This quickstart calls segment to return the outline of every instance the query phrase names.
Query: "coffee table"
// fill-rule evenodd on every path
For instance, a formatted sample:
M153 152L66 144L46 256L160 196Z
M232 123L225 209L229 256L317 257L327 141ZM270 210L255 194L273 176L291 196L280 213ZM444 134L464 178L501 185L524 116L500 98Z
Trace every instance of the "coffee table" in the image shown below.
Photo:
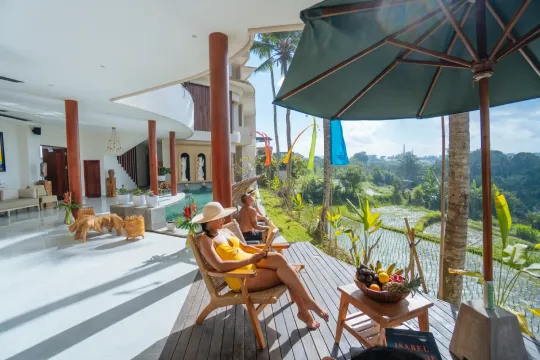
M336 333L335 342L339 343L343 330L346 330L366 347L371 347L375 345L385 345L386 343L384 332L384 328L403 326L415 330L404 322L418 317L419 331L429 331L428 309L434 304L420 295L410 295L405 299L397 303L390 304L386 303L380 303L370 299L353 283L338 287L341 294L340 305ZM349 304L361 311L347 316Z

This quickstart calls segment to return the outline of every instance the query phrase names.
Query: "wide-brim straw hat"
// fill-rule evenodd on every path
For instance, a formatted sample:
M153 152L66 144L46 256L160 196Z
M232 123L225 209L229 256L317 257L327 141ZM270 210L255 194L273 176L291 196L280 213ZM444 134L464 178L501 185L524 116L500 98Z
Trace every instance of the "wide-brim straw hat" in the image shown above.
M229 216L237 210L236 208L232 207L228 208L224 208L219 202L208 202L204 207L202 213L197 215L192 219L192 223L196 223L199 224L208 222L212 221Z

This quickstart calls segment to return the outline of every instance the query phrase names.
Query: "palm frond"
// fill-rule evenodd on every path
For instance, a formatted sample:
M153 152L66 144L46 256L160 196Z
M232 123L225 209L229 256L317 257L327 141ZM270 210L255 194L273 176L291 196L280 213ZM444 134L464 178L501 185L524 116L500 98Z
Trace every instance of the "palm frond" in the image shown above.
M262 63L254 70L254 73L266 72L270 71L271 68L273 68L273 60L272 58L268 58Z

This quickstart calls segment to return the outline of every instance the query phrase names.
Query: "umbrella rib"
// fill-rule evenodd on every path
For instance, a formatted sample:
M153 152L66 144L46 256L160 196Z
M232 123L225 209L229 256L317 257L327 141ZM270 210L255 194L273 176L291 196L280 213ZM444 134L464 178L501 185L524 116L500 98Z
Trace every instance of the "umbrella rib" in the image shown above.
M323 8L320 17L315 18L322 18L329 17L357 12L374 10L401 5L407 5L407 4L421 1L425 0L396 0L392 1L384 0L373 0L375 1L370 1L353 4L342 5L331 7Z
M322 80L366 55L374 51L385 44L385 40L390 37L398 37L414 29L422 24L426 21L440 14L443 10L439 9L431 12L414 22L389 35L385 38L347 59L320 74L308 81L285 94L279 100L283 101L295 95ZM454 7L462 5L468 1L464 0L451 5Z
M332 118L338 118L371 89L375 85L383 78L395 68L398 63L410 54L412 50L408 49L400 54L397 58L378 75L352 99ZM435 23L432 27L425 32L415 41L414 46L420 45L426 40L438 29L448 20L443 18ZM453 10L457 12L466 2L462 2Z
M471 67L471 63L461 58L445 54L441 52L435 51L425 48L411 44L395 39L391 38L386 40L386 42L400 47L406 48L410 50L435 57L444 60L462 65L467 67Z
M450 62L444 61L428 61L420 60L400 59L398 57L397 62L400 63L404 63L421 65L432 66L441 67L466 69L470 69L470 66L465 66L458 64Z
M540 24L536 26L524 36L514 44L512 46L508 46L499 53L496 57L497 62L501 60L504 57L516 51L521 49L528 44L533 41L540 37Z
M504 42L523 14L529 4L530 4L531 0L525 0L520 7L516 12L511 20L507 26L503 29L503 33L500 37L498 41L492 51L489 57L489 61L493 61L497 53L501 48Z
M417 117L421 117L424 111L431 96L435 86L439 78L442 71L442 67L437 69L437 70L430 84L430 86L419 111ZM450 43L446 51L447 54L450 54L455 43L457 39L457 34L454 30ZM464 14L461 23L463 27L467 20L473 5L474 4L470 3Z
M524 58L531 67L537 74L539 77L540 75L540 70L537 65L538 61L535 62L526 52L522 47L519 51ZM506 26L502 20L491 5L489 1L486 1L486 5L488 9L501 28L505 30ZM507 35L507 36L513 43L517 43L516 37L512 34L512 30Z
M477 53L474 49L470 41L465 33L464 33L462 28L457 22L450 11L447 7L442 0L437 0L437 1L456 32L463 42L466 48L476 63L481 61Z

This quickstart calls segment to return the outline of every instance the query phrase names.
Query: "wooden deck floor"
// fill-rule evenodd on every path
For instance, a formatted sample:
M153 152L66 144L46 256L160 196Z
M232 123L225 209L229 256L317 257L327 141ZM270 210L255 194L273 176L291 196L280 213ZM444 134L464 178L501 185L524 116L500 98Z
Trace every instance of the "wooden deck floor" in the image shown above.
M350 359L349 351L350 347L360 347L360 343L346 332L338 345L334 344L336 321L340 301L337 287L351 282L355 271L353 267L326 255L309 243L294 243L286 253L289 262L306 264L306 268L301 274L314 298L326 308L330 314L330 320L322 325L318 331L307 331L303 323L296 319L296 305L290 305L288 296L283 296L276 304L267 307L259 317L268 343L266 350L257 351L255 338L245 308L238 306L219 309L210 314L202 325L196 325L194 321L199 312L208 302L208 293L199 274L195 280L159 360L168 360L261 359L275 360L284 359L318 359L330 355L338 359ZM452 360L448 348L458 311L449 304L430 298L435 304L429 311L430 329L437 341L443 359ZM540 359L540 344L527 337L523 337L530 359ZM410 325L418 329L417 321L410 321Z

